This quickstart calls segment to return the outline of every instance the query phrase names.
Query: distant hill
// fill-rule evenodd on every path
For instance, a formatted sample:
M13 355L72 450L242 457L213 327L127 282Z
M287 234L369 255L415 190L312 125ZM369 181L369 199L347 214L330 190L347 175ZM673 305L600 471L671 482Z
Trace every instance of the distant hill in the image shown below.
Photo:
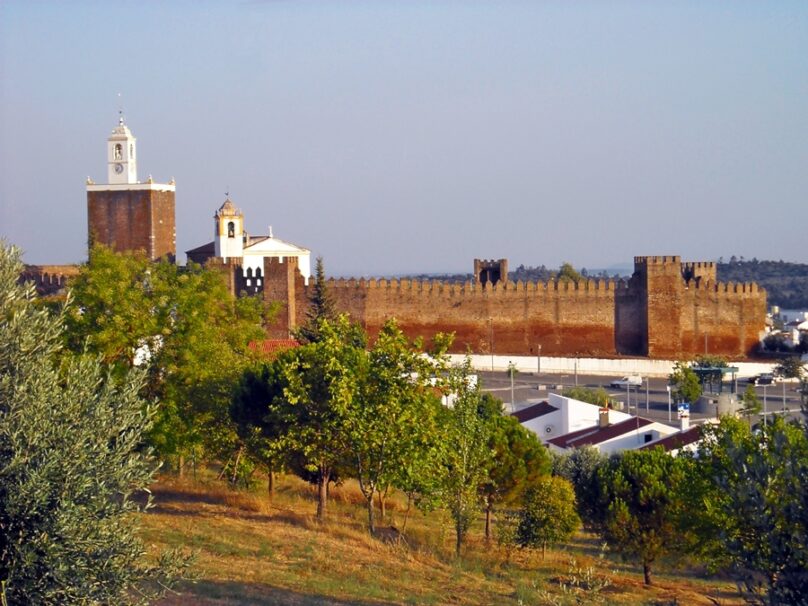
M808 309L808 264L804 264L779 261L760 261L756 259L748 260L738 259L734 256L727 262L722 262L721 258L717 264L717 279L722 282L755 282L767 290L769 305L777 305L785 309Z

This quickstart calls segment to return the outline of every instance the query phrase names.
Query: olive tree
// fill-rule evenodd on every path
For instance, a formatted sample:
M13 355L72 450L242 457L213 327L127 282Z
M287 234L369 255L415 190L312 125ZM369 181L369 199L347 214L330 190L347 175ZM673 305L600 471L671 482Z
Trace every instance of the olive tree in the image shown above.
M179 561L169 555L150 565L142 542L137 538L132 513L149 505L146 489L157 467L143 443L155 410L138 396L145 377L136 370L113 375L95 356L66 354L61 348L63 325L61 312L54 316L36 304L34 287L16 284L21 267L17 251L0 244L0 582L4 604L116 604L143 603L168 581Z

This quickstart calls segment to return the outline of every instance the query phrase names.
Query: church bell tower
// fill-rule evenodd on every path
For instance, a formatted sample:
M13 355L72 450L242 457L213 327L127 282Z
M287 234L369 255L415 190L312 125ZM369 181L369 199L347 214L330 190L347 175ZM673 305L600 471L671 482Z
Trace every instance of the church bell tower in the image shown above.
M108 153L108 184L132 184L137 183L136 150L136 140L124 121L123 115L120 115L118 125L112 131L107 143Z
M119 252L143 251L150 260L167 259L174 262L176 255L175 212L175 185L173 179L167 184L156 183L150 176L145 182L138 182L137 171L136 140L121 114L107 141L107 184L96 183L88 177L86 186L88 215L88 244L99 243Z

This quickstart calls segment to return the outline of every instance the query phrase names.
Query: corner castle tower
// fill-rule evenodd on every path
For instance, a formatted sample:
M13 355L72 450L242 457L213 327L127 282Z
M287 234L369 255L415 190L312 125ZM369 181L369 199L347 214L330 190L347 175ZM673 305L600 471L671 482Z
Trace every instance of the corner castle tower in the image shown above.
M146 182L139 182L137 176L136 140L120 114L118 123L107 140L107 184L97 184L87 177L88 239L90 246L95 243L103 244L118 252L142 250L152 260L164 258L173 262L176 256L175 211L175 185L173 180L167 184L155 183L150 175Z

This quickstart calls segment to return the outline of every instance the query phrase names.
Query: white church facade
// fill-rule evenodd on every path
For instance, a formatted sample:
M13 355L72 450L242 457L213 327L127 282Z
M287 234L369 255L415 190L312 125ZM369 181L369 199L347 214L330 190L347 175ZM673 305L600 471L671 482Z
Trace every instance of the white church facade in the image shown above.
M186 252L188 260L202 264L213 258L226 262L236 260L240 262L244 283L251 291L262 289L264 276L262 275L265 258L278 259L281 264L290 258L295 258L300 272L307 284L311 274L310 250L274 237L271 226L268 235L262 236L249 235L244 228L244 215L228 197L214 215L214 240L206 244Z

